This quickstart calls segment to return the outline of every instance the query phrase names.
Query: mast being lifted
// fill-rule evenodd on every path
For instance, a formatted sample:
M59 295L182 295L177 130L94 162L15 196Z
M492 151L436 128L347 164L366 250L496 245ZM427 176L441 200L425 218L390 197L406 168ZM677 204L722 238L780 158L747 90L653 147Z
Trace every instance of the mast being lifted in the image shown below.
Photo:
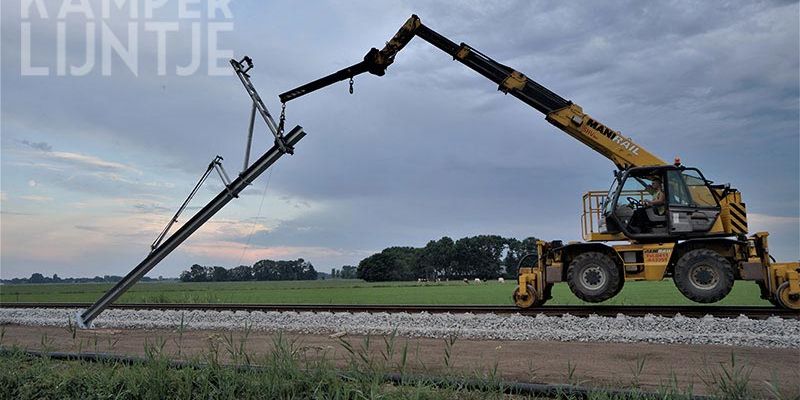
M230 60L233 68L245 87L253 103L249 128L244 170L231 182L221 165L222 158L218 156L212 162L201 180L192 192L190 198L212 169L217 169L225 187L213 199L174 233L167 237L169 229L185 206L186 202L172 219L153 244L152 249L148 256L91 306L82 312L78 312L76 316L77 325L82 328L90 328L95 318L205 223L286 153L292 154L294 145L305 136L303 129L298 125L285 135L283 133L283 119L276 125L251 82L247 73L253 67L252 60L246 56L242 61ZM252 137L253 124L256 110L260 113L274 137L274 145L251 165L247 166Z

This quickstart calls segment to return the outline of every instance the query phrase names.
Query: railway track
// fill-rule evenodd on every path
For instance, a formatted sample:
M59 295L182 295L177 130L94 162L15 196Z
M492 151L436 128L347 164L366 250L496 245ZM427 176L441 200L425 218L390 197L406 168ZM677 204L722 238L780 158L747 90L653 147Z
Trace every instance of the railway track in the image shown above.
M110 308L152 310L200 310L223 311L257 311L304 312L367 312L376 313L380 312L395 313L403 312L412 313L424 312L431 313L477 313L512 314L517 313L531 315L543 314L553 316L569 315L583 317L592 315L607 316L623 315L628 316L640 316L651 315L669 317L680 315L687 317L703 317L707 315L725 318L733 318L744 316L753 319L764 319L774 316L791 319L800 319L800 312L769 307L751 306L744 307L736 306L615 306L605 305L585 306L581 305L545 306L524 310L513 306L491 305L390 305L270 304L218 304L154 303L150 304L130 303L113 304ZM59 303L8 302L0 304L0 308L88 308L92 303Z

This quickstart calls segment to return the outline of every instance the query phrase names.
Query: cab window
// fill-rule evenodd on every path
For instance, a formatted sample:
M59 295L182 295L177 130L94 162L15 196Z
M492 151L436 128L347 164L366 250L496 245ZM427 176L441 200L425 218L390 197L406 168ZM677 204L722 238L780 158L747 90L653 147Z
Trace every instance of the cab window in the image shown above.
M617 201L617 206L628 204L627 198L630 197L640 201L648 200L652 202L654 193L651 188L653 183L651 176L628 176L624 183Z
M716 207L717 203L712 193L702 178L695 171L687 170L682 174L691 197L693 201L693 205L701 207Z
M690 197L682 176L680 172L676 170L667 171L668 191L668 201L670 205L688 206L692 205Z
M717 203L705 182L695 171L688 170L684 171L671 170L667 171L668 191L668 200L671 205L702 207L716 207Z
M616 193L617 187L619 182L619 178L615 177L613 182L604 201L603 208L605 216L606 215L610 214L613 209L613 205L612 201L613 197Z

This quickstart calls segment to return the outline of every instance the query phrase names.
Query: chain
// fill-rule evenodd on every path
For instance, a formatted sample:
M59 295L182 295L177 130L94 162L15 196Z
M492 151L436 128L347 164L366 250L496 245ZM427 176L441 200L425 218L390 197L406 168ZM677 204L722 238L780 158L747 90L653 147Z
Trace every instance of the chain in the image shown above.
M354 81L353 77L350 77L349 84L349 93L352 94L354 93Z
M285 115L286 103L282 103L282 107L280 116L279 120L278 131L278 135L281 137L284 131L285 119Z

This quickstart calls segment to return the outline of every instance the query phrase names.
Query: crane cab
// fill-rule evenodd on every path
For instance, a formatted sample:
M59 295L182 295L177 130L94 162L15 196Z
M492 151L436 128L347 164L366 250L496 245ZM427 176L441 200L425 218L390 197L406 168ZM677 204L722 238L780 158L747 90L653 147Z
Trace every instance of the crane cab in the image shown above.
M718 190L708 181L698 169L679 166L659 166L631 168L617 173L610 189L605 194L596 213L598 217L596 233L601 237L592 237L591 231L588 240L612 240L619 236L642 242L649 242L713 236L727 236L720 218L722 209Z

